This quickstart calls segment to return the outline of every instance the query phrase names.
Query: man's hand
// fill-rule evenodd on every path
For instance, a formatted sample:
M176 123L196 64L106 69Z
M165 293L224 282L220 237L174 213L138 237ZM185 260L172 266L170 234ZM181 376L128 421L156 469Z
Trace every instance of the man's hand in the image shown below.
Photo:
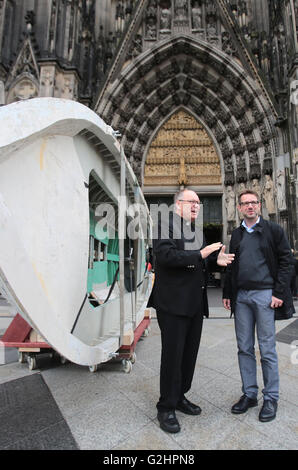
M210 245L208 245L201 250L200 251L201 255L203 259L208 257L209 255L215 251L219 250L222 246L222 244L221 242L217 242Z
M230 310L231 308L231 303L230 299L224 299L226 298L222 299L223 301L224 308Z
M225 245L223 245L218 255L217 260L217 264L224 267L233 262L235 255L236 254L226 254L225 251Z
M271 308L275 308L280 307L283 305L283 300L279 299L274 296L272 296Z

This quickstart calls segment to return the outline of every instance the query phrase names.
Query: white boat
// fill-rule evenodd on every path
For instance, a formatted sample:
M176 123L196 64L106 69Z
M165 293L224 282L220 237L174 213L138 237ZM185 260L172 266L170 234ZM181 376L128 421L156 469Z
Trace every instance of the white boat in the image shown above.
M151 273L146 270L146 253L150 243L151 223L146 204L136 178L111 127L105 124L99 116L83 105L73 101L51 98L37 98L0 107L0 290L32 329L42 336L45 342L62 356L75 363L92 367L109 360L129 338L133 341L134 333L146 315L146 306L152 285ZM139 237L127 236L127 225L138 229ZM142 206L142 221L136 219Z

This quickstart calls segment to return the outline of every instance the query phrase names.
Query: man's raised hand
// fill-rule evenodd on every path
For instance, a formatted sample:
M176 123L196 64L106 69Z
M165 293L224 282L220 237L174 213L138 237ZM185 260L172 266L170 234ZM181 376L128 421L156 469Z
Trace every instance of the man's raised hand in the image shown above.
M235 257L235 254L226 254L225 251L225 245L223 245L218 255L217 260L217 264L224 267L232 263Z

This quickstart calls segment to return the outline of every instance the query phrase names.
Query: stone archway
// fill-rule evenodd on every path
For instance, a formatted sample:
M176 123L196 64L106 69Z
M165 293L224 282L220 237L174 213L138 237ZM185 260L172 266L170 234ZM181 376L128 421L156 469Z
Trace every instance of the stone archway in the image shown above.
M205 42L181 35L164 42L140 55L130 66L126 67L115 81L101 103L98 112L114 129L120 130L125 152L140 182L143 183L146 151L162 122L166 121L181 106L205 125L217 148L222 168L225 199L231 186L235 197L242 186L255 184L263 191L265 175L271 176L275 169L275 157L277 156L275 123L276 114L272 104L262 90L262 86L250 77L237 62L223 52ZM238 221L230 219L230 229Z

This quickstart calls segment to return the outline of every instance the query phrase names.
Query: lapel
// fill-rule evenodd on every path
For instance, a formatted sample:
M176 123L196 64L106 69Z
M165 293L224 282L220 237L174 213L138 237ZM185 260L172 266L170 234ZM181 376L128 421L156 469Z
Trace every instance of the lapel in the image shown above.
M173 225L173 239L175 239L178 248L185 250L198 250L202 247L203 243L203 233L194 225L182 218L177 214L173 212L173 217L172 221Z

